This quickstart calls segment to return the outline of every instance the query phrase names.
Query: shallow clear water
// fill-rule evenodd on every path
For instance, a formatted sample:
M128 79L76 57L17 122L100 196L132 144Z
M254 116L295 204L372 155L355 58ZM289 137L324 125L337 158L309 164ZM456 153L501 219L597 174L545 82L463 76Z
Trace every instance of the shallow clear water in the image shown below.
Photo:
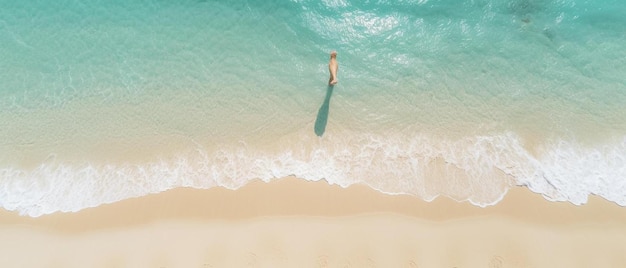
M626 206L626 16L626 4L622 1L529 0L489 1L390 1L89 1L21 1L0 3L0 185L0 206L34 216L57 211L71 211L182 186L205 188L220 186L236 189L253 179L269 180L289 175L346 186L360 182L388 194L411 194L428 201L442 195L484 206L497 203L511 186L523 185L551 200L565 200L581 205L591 193ZM339 85L328 88L328 52L338 50Z

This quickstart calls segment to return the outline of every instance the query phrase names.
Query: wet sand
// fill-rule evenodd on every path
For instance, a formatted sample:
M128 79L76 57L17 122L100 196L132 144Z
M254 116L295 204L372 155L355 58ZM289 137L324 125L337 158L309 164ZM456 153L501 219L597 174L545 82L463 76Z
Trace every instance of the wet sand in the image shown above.
M393 196L381 194L364 186L353 186L345 189L322 181L315 182L286 178L268 183L257 181L235 191L219 188L204 190L182 188L87 209L74 213L58 213L32 218L5 211L0 212L0 267L459 267L626 267L626 209L603 199L591 196L588 204L577 206L562 202L550 202L524 188L514 188L495 206L482 208L441 197L430 203L411 196L401 195Z

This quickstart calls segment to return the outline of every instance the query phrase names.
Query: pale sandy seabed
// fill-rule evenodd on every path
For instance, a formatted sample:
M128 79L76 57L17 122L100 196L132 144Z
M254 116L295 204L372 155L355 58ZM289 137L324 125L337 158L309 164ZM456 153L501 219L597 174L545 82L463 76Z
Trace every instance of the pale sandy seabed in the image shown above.
M87 209L76 213L59 213L33 218L4 211L0 213L0 267L301 267L600 267L626 267L626 209L593 195L587 204L578 207L568 203L548 201L524 188L513 188L502 201L493 207L482 208L441 197L430 203L405 195L392 196L381 194L364 186L353 186L345 189L325 182L308 182L291 177L268 183L257 181L235 191L217 188L207 190L179 189Z

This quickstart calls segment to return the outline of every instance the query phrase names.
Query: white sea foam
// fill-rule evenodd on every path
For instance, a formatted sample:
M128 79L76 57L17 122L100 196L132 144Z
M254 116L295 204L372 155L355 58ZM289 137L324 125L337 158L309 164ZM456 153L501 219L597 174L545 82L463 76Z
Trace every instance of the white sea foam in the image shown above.
M291 137L300 142L283 144L277 151L269 152L247 145L210 152L199 150L192 154L140 165L85 164L73 165L57 160L49 160L33 170L23 170L7 167L0 169L0 205L6 209L34 217L59 211L69 212L179 187L208 188L220 186L235 190L255 179L266 181L291 175L311 181L323 180L345 187L355 184L364 184L385 194L411 194L429 202L441 195L483 206L496 204L512 185L523 185L551 200L584 204L589 194L594 194L626 206L626 138L618 144L607 144L587 149L573 142L560 141L545 147L539 156L534 156L526 151L520 138L511 133L497 135L448 140L423 136L405 137L390 134L382 135L329 135L312 146L305 146L310 140Z
M536 166L535 171L531 174L517 178L518 184L528 186L531 190L543 194L548 200L568 201L578 205L586 203L588 195L592 194L601 196L622 206L626 205L626 137L621 143L604 145L593 148L582 148L574 143L561 141L549 147L546 153L534 161Z

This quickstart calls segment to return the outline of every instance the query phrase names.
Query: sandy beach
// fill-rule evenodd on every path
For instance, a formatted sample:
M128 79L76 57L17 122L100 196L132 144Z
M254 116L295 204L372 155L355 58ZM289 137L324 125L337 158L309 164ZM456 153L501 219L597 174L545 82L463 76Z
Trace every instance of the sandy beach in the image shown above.
M244 267L519 268L626 268L626 45L626 0L600 1L494 0L431 1L427 0L321 1L250 0L242 1L2 1L0 13L0 268L173 268Z
M559 202L550 202L524 188L513 188L502 201L494 206L482 208L441 197L429 203L410 196L392 196L381 194L364 186L354 186L344 189L336 185L328 185L325 181L309 182L292 178L285 178L270 183L254 182L236 191L219 188L205 190L178 189L83 210L75 213L59 213L32 218L5 211L0 212L0 267L291 267L581 267L626 267L626 211L617 205L597 197L591 197L589 203L582 206Z

